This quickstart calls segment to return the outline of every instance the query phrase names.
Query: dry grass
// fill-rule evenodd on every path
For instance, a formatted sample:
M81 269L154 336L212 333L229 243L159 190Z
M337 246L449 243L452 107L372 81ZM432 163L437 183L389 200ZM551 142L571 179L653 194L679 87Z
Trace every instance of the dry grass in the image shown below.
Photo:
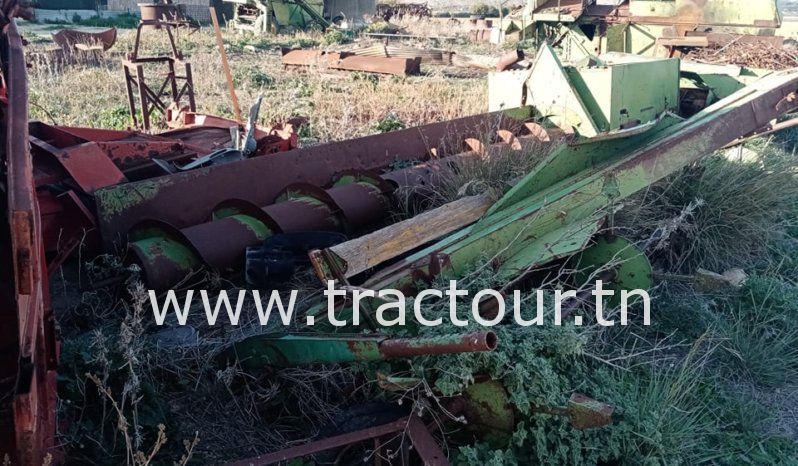
M411 126L444 120L487 111L486 84L485 79L452 77L444 70L426 67L423 76L400 78L388 76L382 77L357 73L323 74L317 71L302 72L281 69L279 46L314 43L319 37L303 35L271 42L261 39L248 38L225 32L225 40L240 102L245 110L261 92L266 97L261 112L262 122L284 121L292 116L304 116L310 118L310 127L303 132L306 142L338 140L374 133L379 120L392 116ZM126 95L121 63L123 56L132 49L133 31L120 31L119 40L113 49L97 60L85 60L67 65L56 62L45 54L33 60L36 65L30 70L31 118L64 125L124 128L129 124ZM230 116L232 112L219 57L211 31L204 29L189 36L183 31L178 38L180 47L192 64L199 112ZM150 52L166 50L166 42L159 33L145 33L145 44ZM30 52L40 52L48 46L42 39L33 39ZM152 70L153 81L157 81L158 70ZM38 31L40 38L50 31Z

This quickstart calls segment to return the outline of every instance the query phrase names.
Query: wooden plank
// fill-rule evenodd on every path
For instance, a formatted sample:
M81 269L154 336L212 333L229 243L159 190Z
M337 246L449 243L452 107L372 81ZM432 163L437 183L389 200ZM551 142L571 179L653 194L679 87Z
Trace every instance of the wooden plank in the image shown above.
M493 203L492 199L485 195L462 198L411 218L397 223L372 233L332 247L328 249L346 263L345 276L349 278L404 253L416 248L474 222L480 218Z
M209 10L215 33L216 42L219 49L223 68L225 74L228 90L230 94L236 121L242 122L242 117L238 99L234 87L233 80L228 61L215 8L210 6Z
M691 47L705 47L709 46L709 41L707 37L696 36L694 37L664 37L656 39L658 44L664 46Z

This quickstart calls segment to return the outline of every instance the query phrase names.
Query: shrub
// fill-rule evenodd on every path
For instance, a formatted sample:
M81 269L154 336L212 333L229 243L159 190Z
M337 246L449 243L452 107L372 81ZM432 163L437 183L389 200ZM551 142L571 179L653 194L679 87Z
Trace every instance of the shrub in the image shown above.
M389 113L388 115L377 122L375 126L375 131L380 133L384 133L397 130L406 128L406 124L396 115L393 113Z
M768 250L775 244L790 241L790 233L798 222L798 180L796 174L796 159L791 154L772 147L760 149L758 160L748 161L732 160L722 155L715 155L693 165L646 190L638 199L639 203L619 215L619 225L633 232L646 245L654 260L667 270L691 273L698 267L720 272L732 267L754 268L766 268L774 265Z
M492 17L499 16L499 9L495 7L485 4L476 4L471 7L470 11L472 15Z
M322 39L322 44L326 46L337 44L344 44L350 42L351 38L344 32L338 29L333 29L325 34Z

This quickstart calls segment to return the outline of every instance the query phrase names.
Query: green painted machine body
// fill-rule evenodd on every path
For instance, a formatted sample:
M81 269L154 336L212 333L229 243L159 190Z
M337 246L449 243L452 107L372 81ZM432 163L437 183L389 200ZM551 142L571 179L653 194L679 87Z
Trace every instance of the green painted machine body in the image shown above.
M367 280L364 286L371 289L412 287L419 276L440 275L453 278L464 275L477 260L489 260L495 267L497 279L509 282L526 271L584 250L602 226L603 219L613 212L626 198L687 165L762 127L795 107L798 78L795 73L780 72L771 74L710 106L687 120L668 113L641 130L630 129L611 135L561 144L487 211L480 220L407 257Z
M551 47L544 45L540 50L526 80L526 104L534 108L536 116L562 129L572 129L582 136L589 137L654 121L667 112L677 112L679 105L679 59L641 60L618 58L611 64L599 63L588 66L566 66L561 63Z
M584 138L609 137L625 137L651 127L665 115L681 113L687 97L697 98L703 106L716 102L744 88L773 71L753 69L732 65L716 65L691 62L673 58L657 58L617 52L606 53L598 56L588 55L577 62L562 63L552 47L543 44L529 69L489 73L489 108L493 111L524 105L532 107L532 113L544 123Z

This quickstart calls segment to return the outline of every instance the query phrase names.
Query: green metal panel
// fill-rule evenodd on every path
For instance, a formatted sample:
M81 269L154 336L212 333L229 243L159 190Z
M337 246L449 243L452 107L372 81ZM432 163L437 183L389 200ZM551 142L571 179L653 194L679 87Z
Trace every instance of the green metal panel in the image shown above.
M665 111L677 111L679 107L679 59L667 59L646 63L629 63L612 66L611 104L609 108L609 114L605 115L610 121L610 129L620 128L632 122L645 123L654 120Z
M705 64L693 62L681 62L681 73L683 77L691 79L699 83L711 91L708 104L726 97L759 79L764 76L773 72L772 70L767 70L744 68L734 65L719 65Z
M550 121L553 125L564 128L574 127L581 135L588 137L596 135L599 131L591 116L590 112L582 100L581 95L573 86L564 68L550 46L544 44L540 50L530 73L529 82L534 83L546 83L546 86L536 85L528 86L527 104L533 106L537 116Z
M655 120L665 112L678 110L679 98L679 59L648 60L644 62L637 60L620 60L607 66L575 67L563 67L549 46L543 46L530 73L529 83L546 83L546 85L529 85L527 103L535 108L537 114L552 124L564 129L572 128L582 136L589 137L626 127Z
M624 24L616 24L607 28L606 37L606 51L613 52L627 52L627 31L628 25Z
M570 260L573 269L578 271L576 279L578 285L586 283L593 278L598 270L609 265L615 272L615 276L610 282L605 284L604 289L612 290L616 293L607 301L611 308L620 304L620 291L640 289L647 290L653 285L653 274L652 267L646 255L631 242L621 237L603 236L596 239L595 243Z
M271 3L277 23L281 26L293 26L299 28L306 28L313 22L313 18L306 12L302 9L300 5L293 1L289 0L273 0ZM319 15L323 15L324 5L324 0L306 0L306 4Z
M659 25L635 24L630 24L627 29L626 40L626 52L634 54L653 57L655 56L668 57L668 49L657 44L657 38L662 37L667 26Z

